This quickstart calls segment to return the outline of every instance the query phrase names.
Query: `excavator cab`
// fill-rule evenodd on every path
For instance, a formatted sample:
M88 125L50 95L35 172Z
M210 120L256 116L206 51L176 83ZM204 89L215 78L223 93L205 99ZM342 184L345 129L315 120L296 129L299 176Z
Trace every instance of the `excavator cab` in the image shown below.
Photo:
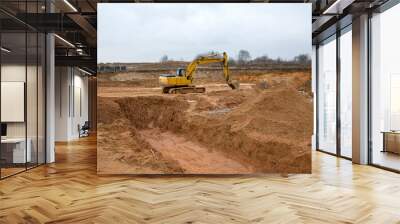
M185 71L187 71L183 68L178 68L176 71L176 75L179 76L183 77L184 75L185 77Z

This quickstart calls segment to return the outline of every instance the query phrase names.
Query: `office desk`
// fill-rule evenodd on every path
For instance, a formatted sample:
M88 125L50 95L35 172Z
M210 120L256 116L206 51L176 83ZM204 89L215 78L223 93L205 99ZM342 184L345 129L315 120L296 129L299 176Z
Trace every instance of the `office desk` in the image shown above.
M398 154L400 154L400 131L384 131L386 132L382 132L383 136L383 148L382 152L390 152Z
M26 153L25 151L25 138L7 138L5 139L1 139L1 153L2 159L3 159L8 163L18 164L22 163L31 162L31 147L32 143L30 138L29 137L26 141L28 143L26 149Z

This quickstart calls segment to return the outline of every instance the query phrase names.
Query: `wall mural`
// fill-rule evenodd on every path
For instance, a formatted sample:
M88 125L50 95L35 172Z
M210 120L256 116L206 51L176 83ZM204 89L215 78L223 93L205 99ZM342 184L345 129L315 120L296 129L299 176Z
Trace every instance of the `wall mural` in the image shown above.
M129 4L105 3L98 6L98 174L242 174L265 173L311 173L311 138L313 130L313 107L311 87L311 4Z

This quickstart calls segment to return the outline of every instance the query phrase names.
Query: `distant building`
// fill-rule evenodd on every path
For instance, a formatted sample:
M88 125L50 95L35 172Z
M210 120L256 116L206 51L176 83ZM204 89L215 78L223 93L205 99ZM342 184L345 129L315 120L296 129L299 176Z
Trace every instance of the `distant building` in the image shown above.
M113 64L109 65L110 64L106 64L102 65L98 65L98 72L101 73L112 73L121 72L125 72L127 71L127 67L124 65L118 65Z

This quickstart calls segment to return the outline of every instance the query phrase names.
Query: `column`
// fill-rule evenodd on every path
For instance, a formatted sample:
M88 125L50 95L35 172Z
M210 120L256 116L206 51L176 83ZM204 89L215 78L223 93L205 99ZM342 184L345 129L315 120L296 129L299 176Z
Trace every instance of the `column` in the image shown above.
M353 19L352 30L353 28L352 41L352 61L353 65L352 70L353 75L352 82L352 96L353 94L352 103L352 158L354 163L361 164L368 164L368 29L368 15L365 14Z

